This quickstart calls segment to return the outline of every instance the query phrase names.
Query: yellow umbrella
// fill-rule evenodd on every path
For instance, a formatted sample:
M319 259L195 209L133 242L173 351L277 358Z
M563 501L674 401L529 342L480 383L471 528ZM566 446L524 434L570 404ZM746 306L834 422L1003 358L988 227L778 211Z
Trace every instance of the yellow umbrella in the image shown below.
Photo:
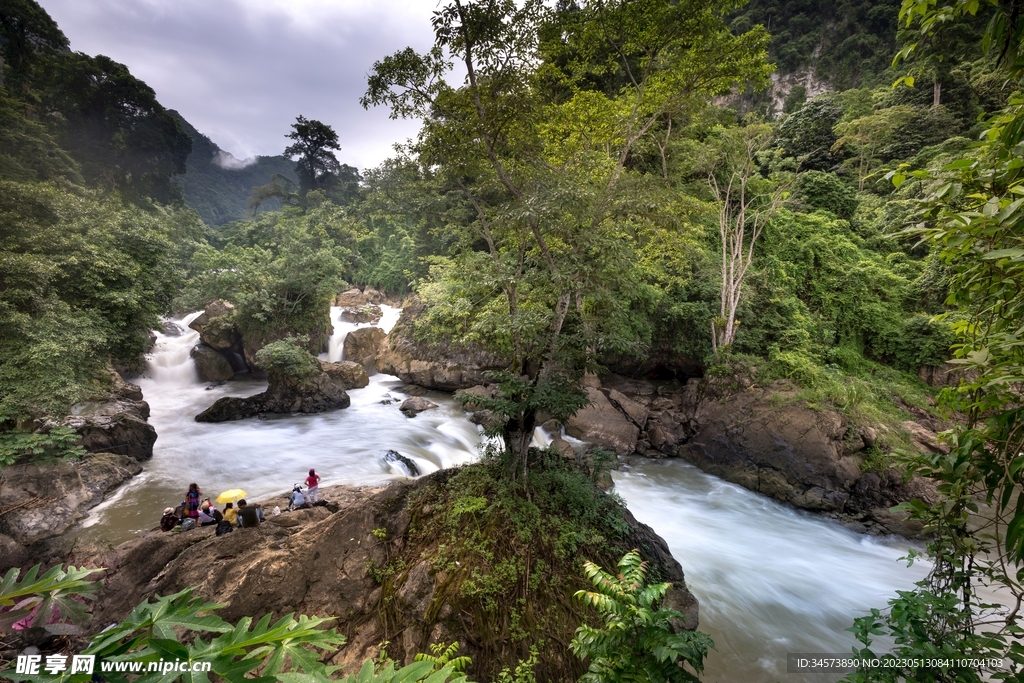
M246 491L239 489L233 489L220 493L216 498L216 502L221 503L235 502L239 499L243 498L247 495Z

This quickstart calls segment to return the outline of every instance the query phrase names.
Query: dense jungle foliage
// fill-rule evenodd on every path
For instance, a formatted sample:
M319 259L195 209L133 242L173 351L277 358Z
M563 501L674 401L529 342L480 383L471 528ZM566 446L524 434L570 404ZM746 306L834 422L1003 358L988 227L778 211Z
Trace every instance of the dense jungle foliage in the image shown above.
M538 412L567 414L580 405L579 378L625 357L652 357L659 377L685 378L694 366L713 373L751 372L760 384L784 377L803 387L807 402L837 408L857 422L896 425L911 407L954 410L967 421L951 435L952 453L925 460L893 452L868 464L920 471L940 482L941 504L908 506L936 531L935 570L924 584L856 626L866 649L880 632L896 635L908 656L1000 654L1024 664L1017 619L983 603L975 588L990 583L1020 597L1024 531L1024 459L1021 455L1021 140L1021 4L1019 0L919 0L829 3L711 0L461 2L442 5L434 16L435 45L424 54L405 49L376 62L362 104L424 120L420 135L385 164L359 174L336 159L337 138L300 116L290 136L298 186L280 175L252 193L252 209L281 207L211 228L183 203L179 183L193 139L122 64L73 52L57 26L33 0L10 0L0 10L3 79L0 96L0 423L8 439L104 388L107 364L137 364L159 315L229 298L244 333L265 343L299 334L322 344L332 297L349 282L420 297L426 306L415 332L425 344L441 338L497 351L509 359L500 414L511 476L526 484L527 445ZM781 110L753 105L773 76L806 69L832 89L814 98L794 86ZM960 391L944 391L939 406L916 372L953 357L975 371ZM897 680L982 680L971 668L949 672L890 672ZM972 518L980 495L993 517L981 537ZM195 203L212 225L226 216ZM895 435L880 448L892 452L901 442ZM450 78L456 61L465 79Z

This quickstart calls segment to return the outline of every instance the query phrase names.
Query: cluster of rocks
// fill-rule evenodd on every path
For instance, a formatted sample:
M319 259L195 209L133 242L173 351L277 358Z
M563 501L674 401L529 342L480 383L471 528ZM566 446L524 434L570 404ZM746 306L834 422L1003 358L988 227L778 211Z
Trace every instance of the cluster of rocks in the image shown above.
M124 381L111 369L109 388L91 399L71 406L71 414L61 419L51 419L40 425L43 431L59 426L72 428L81 436L80 445L88 452L80 460L41 462L35 459L6 466L0 474L0 553L12 562L32 554L28 547L63 534L85 517L90 509L100 503L127 480L143 470L140 463L152 457L157 434L148 421L149 409L138 386Z
M266 413L318 413L335 409L347 408L351 402L346 390L365 387L368 383L368 375L361 364L350 362L332 363L318 360L319 372L313 377L301 380L284 375L272 374L268 377L268 387L266 391L249 397L223 397L195 417L196 422L220 422L242 419Z
M745 377L691 378L684 382L649 381L610 374L602 377L588 376L583 380L590 404L564 424L565 434L621 455L638 454L650 457L681 457L712 474L798 507L839 518L857 530L914 536L921 527L889 512L891 506L915 497L931 498L933 491L920 478L905 482L895 473L864 468L865 450L887 436L885 426L856 426L837 411L811 408L797 398L797 389L784 381L761 388ZM504 366L502 359L475 350L427 347L414 341L406 316L380 346L376 369L429 389L460 390L490 395L485 373ZM934 433L941 429L923 410L908 408L915 419L898 427L921 451L940 452L944 447ZM486 425L491 418L486 411L474 411L471 420ZM572 446L559 439L553 446L568 451Z

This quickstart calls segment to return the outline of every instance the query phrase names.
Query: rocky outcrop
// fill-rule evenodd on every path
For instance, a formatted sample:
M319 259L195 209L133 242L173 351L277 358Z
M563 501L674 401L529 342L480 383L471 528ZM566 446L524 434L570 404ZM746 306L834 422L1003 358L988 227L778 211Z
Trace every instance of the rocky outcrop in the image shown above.
M377 372L399 376L404 382L447 391L453 391L487 383L487 373L508 368L508 361L495 354L442 341L435 345L418 342L413 338L413 322L423 309L421 302L414 300L407 304L398 323L380 345L376 362Z
M396 451L388 449L382 456L384 463L395 463L400 465L410 477L417 477L421 475L418 467L414 461Z
M379 321L383 314L382 309L378 306L374 304L367 304L357 307L344 307L339 317L343 321L353 323L375 323Z
M929 386L937 388L956 387L963 381L971 382L978 377L977 369L969 369L957 364L947 362L940 366L922 366L918 371L918 377Z
M234 371L227 359L212 347L204 343L200 343L191 349L190 355L194 362L199 379L204 382L216 382L231 379L234 375Z
M358 363L368 370L375 370L375 366L378 350L386 336L385 332L377 327L365 327L351 331L346 335L343 346L343 356L346 360Z
M71 407L69 415L61 419L49 419L39 427L44 430L57 426L71 427L81 436L81 446L91 453L112 453L127 456L141 462L153 456L153 446L157 438L156 430L147 422L150 410L149 405L144 400L140 386L123 381L117 372L110 368L111 383L107 390L96 395L93 399L75 404Z
M5 467L0 475L0 533L18 544L28 544L62 534L86 516L88 510L102 502L107 495L131 477L141 472L142 467L136 460L124 455L104 453L89 455L77 462L25 463Z
M235 372L249 372L250 364L246 359L242 335L234 320L234 305L222 300L216 300L208 305L200 315L190 323L189 327L199 332L202 345L215 352L226 362L232 373L228 376L224 364L217 360L212 353L204 349L200 350L193 349L192 355L202 381L218 381L231 378ZM210 379L204 378L205 372Z
M412 418L424 411L439 407L436 404L422 397L415 396L405 400L400 406L399 410L408 417Z
M332 305L342 307L359 307L368 304L380 305L387 302L388 297L380 291L367 287L364 291L357 288L353 288L336 296Z
M838 517L857 530L914 535L921 527L906 522L905 517L888 512L888 508L915 497L929 498L934 493L920 479L905 483L896 473L864 471L864 450L882 438L872 426L855 426L834 410L808 408L791 385L781 382L761 388L740 377L692 379L685 383L654 383L611 375L599 379L588 377L584 386L592 403L565 424L566 433L622 455L635 452L651 457L681 457L717 476L801 508ZM933 430L938 427L923 410L907 407L918 421L906 421L899 427L922 452L945 452ZM568 445L556 443L558 451Z
M358 363L350 361L344 361L333 363L323 361L319 361L321 371L329 376L336 382L341 384L345 390L367 387L369 381L369 376L364 367Z
M223 397L194 418L198 422L220 422L243 419L265 413L317 413L349 407L351 401L345 389L367 386L368 378L364 369L356 363L328 363L320 361L318 374L300 380L283 376L270 375L268 389L264 392L247 398Z
M349 642L330 657L330 662L352 672L366 659L377 655L380 642L389 640L388 654L403 665L433 642L457 640L476 667L517 661L518 649L508 638L500 638L496 652L483 599L457 587L473 578L452 563L431 565L435 538L422 535L425 522L446 509L423 502L428 492L443 484L450 473L441 473L381 488L329 487L320 490L330 506L268 516L268 523L216 537L211 527L180 533L151 532L92 559L91 564L108 568L87 629L93 633L126 616L134 606L152 595L168 595L193 585L204 598L224 604L217 614L232 624L243 617L279 616L297 612L331 617ZM687 591L683 573L662 539L623 509L627 529L622 548L639 548L658 580L673 582L666 602L684 613L686 629L697 628L697 600ZM565 600L541 606L550 637L534 672L539 680L577 680L583 666L565 646L579 622L578 609ZM538 548L536 571L540 581L564 580L568 591L589 586L581 575L553 577ZM470 669L473 680L489 680L489 670ZM608 567L614 559L593 557Z
M570 435L608 449L620 454L629 454L635 451L640 429L628 416L615 407L609 399L599 388L585 387L590 404L571 418L565 426L566 432Z

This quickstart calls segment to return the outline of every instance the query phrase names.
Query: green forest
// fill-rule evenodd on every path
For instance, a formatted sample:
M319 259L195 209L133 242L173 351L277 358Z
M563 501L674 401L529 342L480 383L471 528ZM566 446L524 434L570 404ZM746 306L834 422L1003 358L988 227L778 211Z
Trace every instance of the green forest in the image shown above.
M0 9L0 464L77 450L46 421L109 389L111 368L130 374L141 366L161 317L200 309L216 298L232 301L241 333L263 345L286 339L316 354L326 347L333 298L353 284L421 303L422 315L412 322L417 341L485 349L508 361L496 378L503 393L483 404L500 417L502 471L509 481L527 481L531 438L541 413L565 421L587 403L582 378L633 358L655 379L748 377L762 387L783 379L799 388L799 401L838 410L855 424L888 426L864 466L930 477L942 496L932 505L913 500L903 508L928 525L934 570L924 582L854 623L865 654L878 636L893 636L903 657L1006 657L1019 672L1024 665L1019 616L991 624L978 582L1024 596L1024 415L1019 398L1024 375L1024 61L1019 0L846 0L828 4L766 0L460 1L438 5L432 49L381 55L368 76L362 106L396 118L421 118L420 134L377 168L358 170L339 161L337 132L298 113L281 153L234 172L207 161L220 151L117 61L74 51L56 23L32 0L7 0ZM948 454L918 455L899 426L914 409L952 421ZM625 656L594 654L608 642L580 644L600 665L587 680L686 680ZM871 668L850 675L849 681L981 681L980 672ZM949 362L963 369L960 385L938 390L919 379L919 370ZM663 650L698 673L706 644L695 641ZM781 76L807 73L826 91L772 89Z

